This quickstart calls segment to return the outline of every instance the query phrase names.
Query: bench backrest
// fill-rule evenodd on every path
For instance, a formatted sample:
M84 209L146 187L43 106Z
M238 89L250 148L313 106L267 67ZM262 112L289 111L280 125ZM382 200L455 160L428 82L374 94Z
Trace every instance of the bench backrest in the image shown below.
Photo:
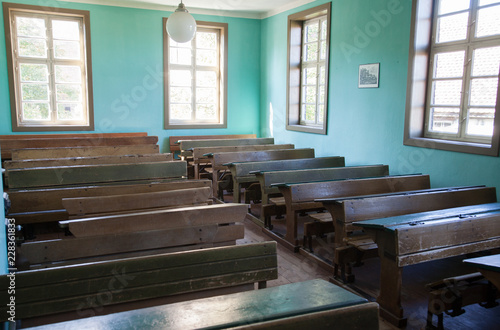
M161 161L173 161L173 154L169 153L158 154L132 155L101 156L87 157L54 158L46 159L24 160L5 161L3 165L4 169L26 168L43 167L64 166L87 165L115 164L126 163L139 163Z
M194 161L195 160L204 158L208 157L204 155L211 154L221 152L232 152L255 151L270 150L289 149L293 149L296 147L292 144L267 144L263 145L249 145L233 146L201 147L196 147L192 149L192 153Z
M85 157L100 156L132 155L151 154L155 154L159 153L159 149L158 145L152 144L146 145L130 145L108 146L76 147L39 148L16 149L12 150L12 160L42 159L51 158Z
M14 169L6 171L8 178L8 186L15 189L39 187L62 186L96 184L103 184L117 182L170 179L177 178L179 179L187 176L187 166L185 162L179 161L173 161L169 162L154 162L148 163L126 164L89 165L75 166L65 166L38 168L18 169Z
M337 167L341 167L345 166L345 161L344 157L336 156L324 157L300 159L291 159L271 161L255 162L231 163L229 167L234 178L235 177L246 176L251 175L252 172L263 171L276 171L302 169Z
M219 139L217 140L224 139L242 139L257 138L256 134L237 134L233 135L214 135L192 136L170 136L169 140L170 152L181 151L179 141L184 140L208 140Z
M430 179L429 175L404 175L400 176L391 176L375 178L365 178L344 180L340 180L295 184L285 184L279 186L280 191L284 196L287 203L294 203L309 202L323 198L330 198L387 193L392 192L417 190L430 188Z
M225 139L203 140L180 140L180 147L181 151L189 150L193 148L214 147L240 146L247 145L259 145L274 144L274 138L251 138L247 139Z
M43 269L32 271L17 272L15 276L16 290L15 300L16 306L16 320L71 311L87 315L95 314L94 308L101 308L110 305L208 290L277 279L277 258L275 241L251 244L231 246L132 258ZM9 275L0 275L0 291L1 301L10 301L8 290L10 281ZM0 308L1 321L7 321L9 305L3 304ZM99 302L97 307L95 304L97 298Z
M314 158L314 149L310 148L305 148L303 149L285 149L281 150L259 151L236 152L220 153L214 153L212 156L212 164L214 169L225 169L227 164L237 162L248 162L272 160L297 159L306 158Z

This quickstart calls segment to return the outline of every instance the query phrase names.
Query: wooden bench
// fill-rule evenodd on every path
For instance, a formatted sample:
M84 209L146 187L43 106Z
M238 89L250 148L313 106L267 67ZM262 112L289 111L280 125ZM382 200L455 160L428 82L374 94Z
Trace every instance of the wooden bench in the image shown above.
M373 178L365 178L316 182L292 184L281 184L277 185L285 200L286 206L286 233L284 240L268 229L267 232L273 235L283 243L287 247L298 252L299 244L297 237L297 233L298 213L314 210L323 209L323 204L314 200L328 198L337 198L345 196L351 196L415 190L430 188L430 180L428 175L404 175L400 176L392 176Z
M92 327L101 329L118 330L126 328L197 329L316 329L321 330L334 329L371 330L378 329L378 309L376 303L372 303L344 289L322 280L311 280L258 290L238 293L155 307L51 325L50 329L83 329ZM38 329L49 329L47 325Z
M49 267L65 264L88 262L105 259L154 254L203 248L221 245L234 245L237 239L244 239L244 228L243 224L247 211L247 206L242 204L219 204L144 210L136 210L132 213L122 213L67 220L58 222L65 230L67 234L54 238L43 240L26 241L18 248L18 252L24 263L19 266L32 268ZM193 198L191 204L197 203L197 199Z
M35 134L37 135L26 134L0 135L1 160L11 159L11 151L15 149L53 147L82 146L114 145L145 144L155 144L159 141L157 137L148 137L146 132L140 132L136 133L94 133L72 134Z
M488 250L500 247L500 203L490 203L439 210L357 222L353 224L362 227L367 233L371 235L377 245L381 264L380 294L377 301L380 305L381 316L393 324L403 326L407 323L401 303L402 271L404 266L482 251Z
M196 148L219 147L230 147L256 145L270 145L274 144L274 138L237 138L231 139L221 139L199 140L180 140L179 142L181 154L181 157L188 157L192 156L192 149Z
M188 300L195 298L212 296L223 293L252 289L257 282L262 289L266 282L277 278L276 242L259 243L206 249L121 259L27 271L15 272L16 289L15 298L15 319L22 321L23 326L27 326L69 320L101 314ZM11 301L8 291L10 280L9 275L0 275L1 302ZM7 321L10 316L8 312L10 308L5 302L0 308L1 321Z
M326 199L320 200L329 211L330 219L323 222L334 227L335 235L335 268L334 277L339 278L346 282L351 282L355 279L351 272L350 263L355 261L359 262L365 253L371 252L372 256L377 254L377 246L371 237L363 234L350 235L361 228L353 226L354 222L420 212L437 210L462 206L496 202L496 189L491 187L477 186L470 187L460 187L442 188L366 196L361 196L356 198Z
M180 140L202 140L225 139L238 139L257 138L256 134L236 134L234 135L214 135L192 136L169 136L169 149L172 153L180 151Z
M280 150L258 151L234 152L218 153L214 153L210 155L206 155L211 159L212 168L213 172L212 179L213 182L212 187L214 190L214 196L219 197L222 201L223 197L223 189L219 190L219 182L222 177L222 175L227 174L229 164L237 162L252 162L256 161L279 160L293 159L314 158L314 149L310 148L305 148L303 149L286 149Z
M244 185L246 189L251 185L258 183L258 179L254 173L268 171L276 171L302 169L326 168L335 167L341 167L345 166L345 162L344 157L336 156L324 157L301 159L293 159L273 161L232 163L227 165L231 173L233 181L233 202L239 203L241 200L241 190ZM250 203L250 197L245 191L245 203ZM258 192L258 197L253 197L253 199L263 199L262 195Z

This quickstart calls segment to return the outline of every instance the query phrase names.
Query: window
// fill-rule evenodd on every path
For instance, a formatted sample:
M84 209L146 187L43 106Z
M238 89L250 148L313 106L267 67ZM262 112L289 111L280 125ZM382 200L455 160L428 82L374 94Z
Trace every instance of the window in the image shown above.
M164 54L164 66L169 71L165 78L165 129L195 128L223 128L227 127L226 97L227 93L227 24L201 22L197 22L197 31L194 39L186 43L178 43L169 38L166 29L166 17L163 26L165 47Z
M411 41L415 41L410 51L409 85L407 99L407 111L405 133L405 144L457 151L498 156L500 114L498 110L500 57L500 22L497 18L500 14L500 0L434 0L415 0L413 9L415 28Z
M4 3L4 11L9 69L9 82L11 91L12 131L73 130L93 130L93 111L89 21L89 12L81 11Z
M299 13L288 16L288 61L287 96L287 129L298 131L322 134L326 134L328 90L329 38L330 40L330 13L331 2Z

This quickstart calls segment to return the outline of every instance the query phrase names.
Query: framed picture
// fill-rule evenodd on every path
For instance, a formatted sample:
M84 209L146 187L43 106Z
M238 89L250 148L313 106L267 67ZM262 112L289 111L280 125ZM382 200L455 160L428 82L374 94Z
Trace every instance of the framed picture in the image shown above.
M359 73L358 88L379 88L379 73L380 63L375 63L373 64L364 64L359 66Z

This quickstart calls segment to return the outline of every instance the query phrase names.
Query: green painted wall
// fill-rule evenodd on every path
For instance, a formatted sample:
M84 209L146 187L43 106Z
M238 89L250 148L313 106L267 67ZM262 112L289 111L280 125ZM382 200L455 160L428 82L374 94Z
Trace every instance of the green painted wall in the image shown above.
M430 174L433 187L482 184L496 187L500 193L500 159L496 157L481 156L422 148L403 146L403 139L411 8L411 0L332 0L332 12L328 131L327 136L314 134L289 131L285 130L286 102L286 71L287 15L328 2L318 1L263 20L262 29L261 63L262 67L261 94L261 122L262 136L274 136L277 143L294 143L298 147L314 147L318 156L335 155L345 156L347 165L384 163L389 165L391 174L416 173ZM359 64L380 63L380 87L375 89L357 89Z
M259 20L200 15L192 15L198 20L228 23L228 129L163 130L163 50L162 17L169 17L169 12L63 2L53 0L38 2L43 5L86 10L90 11L93 71L95 132L132 132L145 131L160 138L160 145L165 153L168 149L168 137L172 135L248 134L259 134L260 112L260 28L261 24ZM2 17L0 25L0 134L12 134L5 43L4 23ZM12 0L8 2L34 4L33 1Z

